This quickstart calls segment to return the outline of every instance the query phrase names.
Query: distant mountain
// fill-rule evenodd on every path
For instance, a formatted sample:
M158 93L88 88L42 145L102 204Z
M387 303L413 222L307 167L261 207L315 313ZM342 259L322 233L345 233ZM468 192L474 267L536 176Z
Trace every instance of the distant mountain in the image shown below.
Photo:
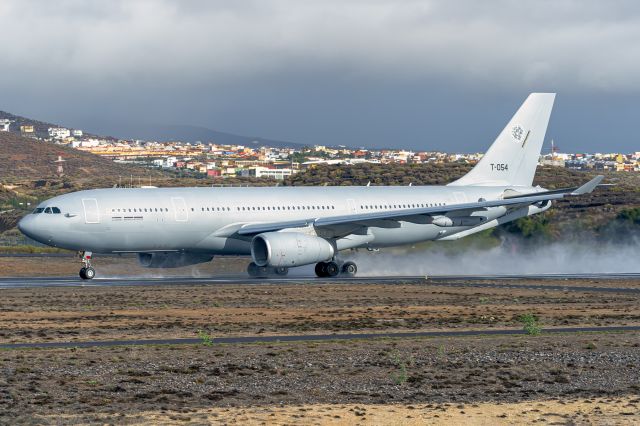
M234 145L284 147L301 148L303 144L256 137L245 136L222 132L203 127L186 125L155 125L118 123L109 125L110 130L96 129L103 134L108 134L112 136L99 136L99 133L91 133L84 131L84 135L110 139L118 138L128 140L133 139L160 141L175 141L212 143ZM48 128L53 127L62 127L74 129L68 126L40 121L12 114L4 111L0 111L0 119L11 119L10 133L20 134L20 125L34 126L35 135L40 138L48 138Z
M133 124L129 125L119 125L116 134L122 138L163 141L176 141L193 142L200 141L207 144L212 143L234 145L257 146L286 147L299 148L305 145L302 144L258 137L245 136L213 130L205 127L186 125L150 125Z

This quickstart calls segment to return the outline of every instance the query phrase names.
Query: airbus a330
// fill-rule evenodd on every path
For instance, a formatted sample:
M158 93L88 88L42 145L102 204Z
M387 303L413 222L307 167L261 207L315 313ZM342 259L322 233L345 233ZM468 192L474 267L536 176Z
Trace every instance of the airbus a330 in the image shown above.
M603 178L599 176L577 188L548 190L532 184L555 97L553 93L533 93L528 97L474 168L463 177L445 186L279 187L114 188L80 191L55 197L41 203L19 222L18 228L30 238L48 245L82 252L81 279L92 279L97 274L91 263L93 253L135 253L143 267L179 267L211 261L217 255L251 255L252 261L248 266L249 275L257 277L286 274L290 268L313 264L318 277L357 274L357 264L341 258L341 251L361 248L374 249L433 240L444 241L458 239L524 217L540 213L550 208L552 200L591 192Z

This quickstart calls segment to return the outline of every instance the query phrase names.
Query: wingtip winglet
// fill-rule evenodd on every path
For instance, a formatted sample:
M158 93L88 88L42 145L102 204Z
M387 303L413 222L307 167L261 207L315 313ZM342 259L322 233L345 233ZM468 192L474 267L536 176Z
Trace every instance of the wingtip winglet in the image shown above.
M571 195L580 195L590 193L598 186L603 179L604 177L603 175L599 175L597 176L581 186L571 193Z

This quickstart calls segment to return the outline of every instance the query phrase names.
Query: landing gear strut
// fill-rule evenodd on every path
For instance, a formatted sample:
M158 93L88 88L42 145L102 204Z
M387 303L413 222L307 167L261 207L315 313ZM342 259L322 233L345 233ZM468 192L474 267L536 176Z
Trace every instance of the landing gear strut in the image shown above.
M84 266L80 269L79 274L80 278L84 280L89 280L94 278L96 273L94 268L91 266L91 262L92 252L81 252L82 262Z
M316 264L315 268L315 272L318 277L335 277L341 273L346 276L354 276L357 272L357 267L355 263L350 261L344 263L340 265L337 261L331 261L329 262L320 262Z
M259 266L253 262L248 265L247 270L249 276L257 278L267 278L271 276L287 276L289 269L286 267L279 267Z

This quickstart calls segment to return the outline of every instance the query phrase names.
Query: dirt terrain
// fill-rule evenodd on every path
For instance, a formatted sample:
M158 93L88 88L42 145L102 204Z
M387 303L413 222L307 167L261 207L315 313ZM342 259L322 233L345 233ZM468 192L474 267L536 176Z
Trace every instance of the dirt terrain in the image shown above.
M200 331L214 337L263 334L280 335L285 334L493 329L522 327L520 317L525 314L535 314L543 327L640 325L640 294L579 292L568 290L577 282L563 281L568 291L497 288L459 288L405 283L400 280L391 284L376 284L343 282L314 284L267 284L259 279L254 285L182 285L178 286L38 288L2 290L0 317L0 338L3 342L70 341L124 339L194 338ZM640 287L640 283L622 280L623 285Z
M608 401L627 400L617 408L617 415L639 419L638 398L640 387L637 366L640 362L640 346L638 333L607 334L391 340L282 344L156 346L42 350L10 350L1 353L0 422L31 419L38 423L57 422L61 415L72 415L73 421L96 422L107 416L115 423L151 421L152 416L164 416L165 420L203 422L214 415L208 411L213 408L224 422L235 417L240 406L266 413L284 407L330 404L340 417L348 415L340 407L344 404L384 405L399 404L404 412L414 406L417 417L427 409L454 407L472 416L478 403L507 404L527 401L528 410L535 410L537 401L586 401L608 410ZM560 415L547 408L540 415L554 416ZM370 411L365 408L356 410L365 418ZM348 414L354 423L361 423L352 412ZM495 418L505 414L499 407ZM231 409L227 418L222 407Z
M640 332L420 338L253 344L209 344L207 338L228 336L379 332L402 331L523 329L522 314L533 314L541 327L640 325L639 293L574 291L574 286L640 288L638 280L589 280L495 281L504 283L563 286L562 290L462 287L398 281L388 283L320 282L229 284L127 287L86 287L0 289L0 342L59 342L122 339L201 338L200 344L128 346L56 349L5 350L0 352L0 423L60 424L97 423L135 424L218 423L253 424L418 424L431 423L500 424L529 423L596 424L637 424L640 420ZM16 269L24 267L23 260L39 262L50 270L78 267L74 259L2 259L4 275L16 275ZM237 273L243 261L238 259L216 264L230 273ZM101 268L123 268L105 258L100 260ZM126 273L135 274L134 259L125 260L132 267Z

